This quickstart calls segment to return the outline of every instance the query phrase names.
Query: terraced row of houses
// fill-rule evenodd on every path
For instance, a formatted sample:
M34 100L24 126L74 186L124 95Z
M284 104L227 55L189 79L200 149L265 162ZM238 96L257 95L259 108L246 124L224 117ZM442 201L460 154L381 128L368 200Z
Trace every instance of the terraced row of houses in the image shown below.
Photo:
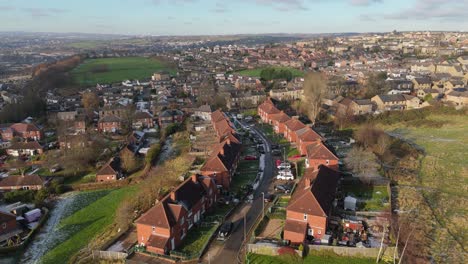
M311 128L297 119L290 117L282 111L278 110L269 98L265 102L258 106L258 112L263 122L267 123L272 125L275 132L283 135L292 144L298 149L301 155L305 156L306 169L304 174L297 186L286 209L286 220L284 228L284 239L289 241L293 244L299 244L311 239L321 239L326 232L329 218L331 214L340 177L338 170L338 165L339 159L324 143L325 139Z
M217 110L211 114L211 122L216 133L217 143L213 146L213 150L198 174L194 174L179 185L163 198L153 207L136 220L138 244L145 247L148 252L159 254L168 254L180 246L190 229L197 225L202 219L204 214L213 209L220 195L220 189L228 190L239 160L241 151L241 142L237 135L233 125L223 112Z

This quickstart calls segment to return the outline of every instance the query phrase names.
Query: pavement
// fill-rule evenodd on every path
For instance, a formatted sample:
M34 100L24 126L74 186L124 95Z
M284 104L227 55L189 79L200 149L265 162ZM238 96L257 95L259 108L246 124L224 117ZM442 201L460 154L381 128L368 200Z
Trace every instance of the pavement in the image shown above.
M262 209L263 203L262 192L267 193L273 177L274 169L274 164L271 152L271 145L265 136L260 131L253 127L250 127L251 132L257 134L261 139L265 145L264 164L264 172L258 187L254 192L254 199L252 203L244 203L226 220L234 222L234 228L232 233L228 239L222 244L216 243L212 243L202 259L202 263L219 264L235 264L239 263L238 254L244 239L244 228L246 233L255 224L255 220L262 214ZM240 121L236 121L239 125L245 128L247 126ZM244 216L245 218L246 225L244 226Z

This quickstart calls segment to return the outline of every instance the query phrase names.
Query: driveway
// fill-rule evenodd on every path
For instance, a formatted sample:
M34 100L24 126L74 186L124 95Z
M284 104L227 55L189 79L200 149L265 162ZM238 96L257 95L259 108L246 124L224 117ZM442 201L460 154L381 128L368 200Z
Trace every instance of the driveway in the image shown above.
M230 237L226 240L222 246L217 246L213 242L207 252L203 257L203 263L224 264L230 264L239 263L237 257L243 241L244 239L244 215L246 224L245 228L247 232L255 223L255 219L257 219L262 212L262 205L263 201L262 196L262 192L267 193L270 184L273 177L274 169L274 164L271 152L271 144L263 134L252 126L250 130L261 138L265 146L264 163L264 172L258 187L254 192L254 200L252 204L245 203L238 208L227 220L234 222L234 229ZM236 122L241 126L246 128L246 125L239 121Z

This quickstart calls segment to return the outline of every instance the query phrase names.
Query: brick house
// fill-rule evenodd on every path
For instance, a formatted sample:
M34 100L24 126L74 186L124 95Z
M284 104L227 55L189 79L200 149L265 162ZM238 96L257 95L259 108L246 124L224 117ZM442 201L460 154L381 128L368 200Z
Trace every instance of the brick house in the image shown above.
M22 232L22 230L18 228L17 222L16 219L16 215L12 214L8 212L0 211L0 242L6 241L7 240L13 236L14 236Z
M274 132L278 134L284 134L286 129L285 124L285 123L291 119L289 116L282 111L279 113L270 115L271 124L272 124Z
M226 189L229 189L231 180L234 175L238 163L240 158L241 148L241 144L234 135L231 134L224 137L226 138L220 143L214 146L213 150L207 160L203 166L200 170L201 174L205 176L209 176L215 179L216 184L221 186Z
M302 129L301 129L296 132L297 136L296 142L296 146L302 156L307 154L307 146L312 143L320 142L324 140L322 136L321 136L310 127L308 126L307 126Z
M339 158L331 151L320 141L315 141L317 142L307 144L306 149L306 158L305 162L306 168L317 169L321 165L325 165L333 169L338 170L339 168Z
M173 110L165 110L159 114L159 115L158 119L160 128L163 129L174 123L179 123L183 122L184 114L182 111L175 109L171 109Z
M25 190L37 190L42 189L44 185L44 181L39 175L33 174L31 175L11 175L5 178L0 181L0 191Z
M101 118L98 123L98 131L102 133L115 133L119 132L122 128L122 121L119 117L111 115L109 115Z
M96 177L96 182L113 181L117 180L122 176L121 173L121 169L120 158L117 157L113 157L97 172Z
M133 120L132 127L137 129L146 128L153 128L154 126L153 117L150 113L142 111L139 111L135 113Z
M159 254L166 254L180 246L188 231L201 220L202 216L216 203L218 192L215 182L209 177L198 175L192 175L166 196L158 203L150 209L135 221L137 232L138 244L145 246L147 251Z
M257 109L258 113L258 114L261 118L262 121L266 123L271 124L271 115L280 113L280 109L279 111L274 105L270 98L267 98L263 103L259 105Z
M42 139L43 135L42 136L42 132L35 124L29 123L16 123L9 126L5 127L1 129L1 135L3 140L8 141L12 140L14 137L18 137L23 139L26 140L31 140L38 141Z
M23 156L30 156L39 155L43 153L43 149L41 145L36 141L31 141L29 142L14 142L8 147L6 151L8 155L16 157Z
M338 172L325 166L321 166L317 169L313 170L307 170L296 188L286 209L286 222L284 228L284 239L289 241L293 244L298 244L302 243L306 240L319 239L325 234L328 222L328 217L330 217L340 176Z
M306 125L305 125L300 121L297 119L293 118L284 123L285 125L285 131L284 135L287 140L292 143L295 143L297 140L297 131L298 131L306 127Z

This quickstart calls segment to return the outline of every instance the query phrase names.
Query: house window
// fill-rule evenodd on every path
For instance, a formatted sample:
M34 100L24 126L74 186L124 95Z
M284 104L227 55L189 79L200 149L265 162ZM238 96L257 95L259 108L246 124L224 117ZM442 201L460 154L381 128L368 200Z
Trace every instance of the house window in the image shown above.
M318 234L320 235L321 234L321 230L318 230L317 233Z
M2 223L2 228L5 229L6 229L7 225L7 223Z
M304 214L303 219L306 220L307 220L307 214Z
M185 221L185 219L183 216L180 221L180 224L183 225Z
M309 231L307 233L309 236L313 236L314 234L314 230L310 228L306 231Z
M152 226L152 232L155 232L155 226Z
M326 165L329 165L330 161L328 160L326 160Z

